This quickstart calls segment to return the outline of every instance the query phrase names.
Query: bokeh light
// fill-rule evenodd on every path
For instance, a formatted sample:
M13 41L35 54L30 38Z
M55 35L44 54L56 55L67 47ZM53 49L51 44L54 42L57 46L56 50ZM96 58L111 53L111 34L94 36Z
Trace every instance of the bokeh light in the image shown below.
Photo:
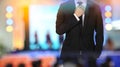
M7 12L11 13L13 11L13 7L11 6L7 6L6 9Z
M105 18L105 23L111 23L112 19L110 18Z
M24 47L25 46L21 44L23 44L23 42L19 40L14 41L15 45L14 44L14 49L18 49L22 50Z
M105 8L106 11L111 11L112 9L113 8L109 5L105 6Z
M105 17L110 18L112 15L112 13L108 11L106 12L105 13Z
M112 29L112 25L110 24L106 24L105 27L107 31L111 31Z
M13 20L11 19L7 19L6 21L7 25L12 25L13 24Z
M7 32L12 32L13 30L13 26L7 26L6 29Z
M12 13L6 13L6 18L12 18L13 17Z

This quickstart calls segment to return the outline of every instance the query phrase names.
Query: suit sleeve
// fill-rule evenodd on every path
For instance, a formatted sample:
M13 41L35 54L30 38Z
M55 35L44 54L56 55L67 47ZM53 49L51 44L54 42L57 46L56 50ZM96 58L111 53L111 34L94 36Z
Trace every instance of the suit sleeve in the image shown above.
M68 32L72 29L77 25L78 25L78 21L77 20L73 14L71 14L68 16L64 15L66 14L65 10L66 11L63 5L61 4L57 14L56 27L56 33L60 35L64 34L64 33ZM66 20L66 18L67 18L67 19Z
M100 55L102 50L104 38L104 34L103 25L103 21L101 11L99 7L98 6L97 11L96 15L97 13L96 22L96 29L95 27L96 34L95 38L96 44L95 51L97 54L97 59Z

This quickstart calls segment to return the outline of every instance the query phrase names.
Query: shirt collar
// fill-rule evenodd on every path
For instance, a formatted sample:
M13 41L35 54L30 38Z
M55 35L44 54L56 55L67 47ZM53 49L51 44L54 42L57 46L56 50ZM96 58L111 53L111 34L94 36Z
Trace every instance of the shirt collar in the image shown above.
M83 2L82 6L86 7L87 3L87 0L73 0L75 1L75 5L77 6L77 2L79 1Z

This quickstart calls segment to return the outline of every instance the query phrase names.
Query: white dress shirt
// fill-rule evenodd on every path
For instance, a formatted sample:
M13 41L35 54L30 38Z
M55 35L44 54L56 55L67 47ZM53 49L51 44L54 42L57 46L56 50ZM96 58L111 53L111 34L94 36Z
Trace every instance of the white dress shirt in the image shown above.
M75 5L77 8L78 4L77 2L82 2L81 6L85 8L86 8L87 2L87 0L73 0L75 1ZM84 27L84 20L85 14L83 14L82 19L82 24ZM75 18L79 21L81 20L75 15L77 14L74 14Z

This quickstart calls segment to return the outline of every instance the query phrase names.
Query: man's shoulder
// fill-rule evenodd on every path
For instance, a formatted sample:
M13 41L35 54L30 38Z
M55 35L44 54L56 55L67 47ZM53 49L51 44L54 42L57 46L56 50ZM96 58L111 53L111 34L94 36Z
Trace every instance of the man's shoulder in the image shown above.
M95 2L97 1L89 0L91 1L88 1L89 6L93 7L97 7L98 8L99 7L99 3Z
M62 1L61 5L66 5L73 4L74 0L67 0L63 2Z
M63 3L59 4L63 6L67 4L67 2L62 2Z

